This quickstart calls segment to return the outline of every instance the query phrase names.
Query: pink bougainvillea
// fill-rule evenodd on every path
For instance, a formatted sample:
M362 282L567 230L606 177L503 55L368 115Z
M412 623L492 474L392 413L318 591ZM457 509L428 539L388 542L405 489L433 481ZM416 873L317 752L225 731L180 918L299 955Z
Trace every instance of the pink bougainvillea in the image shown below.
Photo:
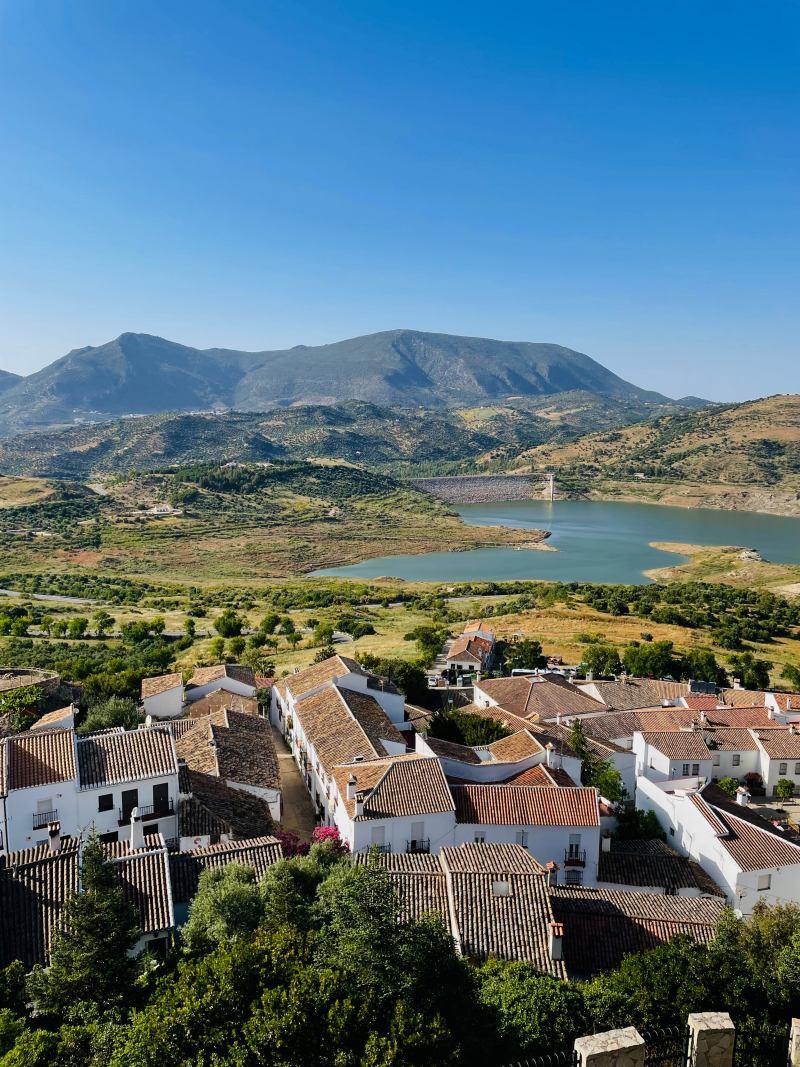
M338 829L331 826L320 826L315 828L312 835L313 843L326 844L339 854L349 853L350 849L347 843L342 841Z

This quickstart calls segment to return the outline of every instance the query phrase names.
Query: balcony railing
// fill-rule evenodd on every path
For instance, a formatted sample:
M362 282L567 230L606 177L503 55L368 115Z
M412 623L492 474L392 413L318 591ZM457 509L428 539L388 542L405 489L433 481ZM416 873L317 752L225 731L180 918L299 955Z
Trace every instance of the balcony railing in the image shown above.
M565 866L584 867L586 863L586 850L576 847L570 847L565 851L564 858L564 862Z
M58 811L54 809L50 811L33 813L33 828L34 830L43 828L58 821Z
M158 805L138 805L138 812L141 819L144 820L155 819L174 815L174 803L172 797L169 800ZM120 826L127 825L130 821L132 809L118 809L118 821Z
M391 844L371 844L361 850L368 853L374 850L380 853L391 853Z
M406 844L406 853L430 853L430 839L418 839L416 840L409 840Z

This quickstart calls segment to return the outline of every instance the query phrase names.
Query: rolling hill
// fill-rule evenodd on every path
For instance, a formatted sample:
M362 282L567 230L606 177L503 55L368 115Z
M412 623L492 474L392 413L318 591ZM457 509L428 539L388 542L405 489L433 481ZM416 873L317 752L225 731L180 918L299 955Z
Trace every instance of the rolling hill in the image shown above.
M500 400L551 395L575 390L639 404L657 405L669 402L664 396L632 385L586 355L555 344L501 341L396 329L316 347L300 346L283 351L245 352L215 348L202 351L146 334L127 333L101 346L76 349L45 368L14 383L0 393L0 435L131 414L155 414L165 410L196 411L226 410L263 411L299 404L330 404L353 399L383 406L462 407Z
M609 431L586 435L572 441L539 445L523 453L515 467L553 469L568 487L602 493L635 489L635 495L673 502L697 502L698 491L702 504L800 514L800 395L778 395L734 405L719 406L696 412L673 414Z
M0 369L0 394L10 389L18 384L23 380L21 376L17 374Z

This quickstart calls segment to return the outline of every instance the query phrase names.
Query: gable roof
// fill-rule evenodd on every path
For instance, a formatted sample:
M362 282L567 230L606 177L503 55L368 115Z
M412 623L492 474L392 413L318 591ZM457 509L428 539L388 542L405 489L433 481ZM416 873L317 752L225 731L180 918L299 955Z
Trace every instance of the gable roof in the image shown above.
M196 895L200 876L204 870L222 868L231 863L238 863L254 869L257 881L271 865L283 858L282 847L278 839L270 836L264 836L245 841L222 843L170 855L169 868L174 903L187 903Z
M182 673L178 672L166 674L142 679L141 684L141 695L142 699L153 697L183 685Z
M678 731L644 732L641 735L645 743L658 751L671 760L695 760L699 761L710 760L712 756L701 731L684 730Z
M477 687L492 700L514 714L523 718L538 716L543 719L564 715L583 714L603 710L604 706L574 684L557 675L528 675L481 680Z
M619 711L627 711L653 707L661 704L665 700L674 700L689 695L689 683L633 677L627 677L626 680L598 680L576 683L580 689L592 689L609 708Z
M75 711L75 707L71 704L45 714L38 719L29 727L29 731L36 731L48 729L69 729L74 727Z
M691 888L708 895L723 896L723 892L698 863L677 853L665 842L657 839L621 840L611 838L609 851L601 850L598 868L598 881L618 884L622 886L642 886L663 887L673 893L678 889Z
M195 667L187 686L198 687L220 679L227 678L252 687L256 689L256 681L253 669L245 665L224 663L205 667Z
M518 771L504 780L504 784L516 786L547 787L575 787L576 783L563 768L551 767L544 764L537 764L522 771Z
M352 673L364 676L368 673L353 659L338 654L327 659L286 676L275 683L274 687L279 694L284 695L289 691L296 700L308 693Z
M52 729L16 734L0 740L0 768L5 766L5 773L0 769L0 778L5 778L5 782L0 782L0 793L7 791L74 780L76 776L75 753L75 732L70 729Z
M742 871L756 871L796 865L800 864L800 846L787 839L782 833L755 813L746 808L731 804L721 791L712 786L707 786L702 792L690 794L688 799L703 816L717 840Z
M157 728L146 730L129 730L116 729L77 738L77 746L79 789L95 788L106 785L157 777L177 775L178 767L174 740L169 731Z
M550 887L549 896L555 920L564 925L563 952L569 974L578 977L616 968L626 955L647 950L668 942L681 933L703 944L713 940L716 926L726 907L724 899L717 897L687 897L580 887Z
M601 740L611 742L617 739L631 738L635 732L656 732L677 731L692 724L697 718L697 714L683 707L660 707L621 712L612 711L601 715L589 716L580 719L585 735Z
M59 852L52 853L48 845L0 856L0 967L19 958L28 970L36 963L47 964L54 934L59 927L64 906L79 887L79 848L77 838L63 838ZM152 934L168 930L174 925L166 849L159 835L156 844L130 853L124 844L103 845L106 858L113 862L125 899L136 909L141 933Z
M491 651L491 644L483 639L461 635L453 640L446 657L447 660L471 660L480 666Z
M469 620L464 626L462 632L465 634L472 634L480 632L488 633L494 636L494 631L490 625L483 619L478 619L474 620Z
M223 708L205 717L191 720L192 727L176 739L176 749L179 756L186 761L189 768L233 782L261 789L278 789L280 784L277 754L270 726L264 719L247 713Z
M800 735L792 730L785 727L776 727L771 729L760 729L754 732L758 745L770 759L800 760Z
M245 790L232 788L217 776L186 768L185 773L191 795L179 802L179 836L189 838L209 836L213 839L225 834L241 839L260 837L271 834L274 828L268 803L262 798Z
M200 718L227 709L244 713L254 716L258 716L258 701L256 697L237 693L232 693L223 689L211 692L188 704L184 713L191 718Z
M329 774L336 765L359 758L370 760L386 757L389 753L381 741L392 741L405 747L405 740L375 699L366 694L358 694L337 685L328 685L321 690L307 697L297 705L295 713L302 724L303 730L317 757Z
M457 823L481 825L580 826L592 827L599 826L598 800L596 789L584 787L559 787L513 786L500 784L496 785L453 785L451 790L455 803Z
M424 757L411 754L404 757L345 765L334 768L333 774L341 802L352 819L362 820L403 817L450 812L454 810L453 800L439 760L434 757ZM355 815L355 800L347 800L347 783L352 775L356 778L356 792L363 797L363 814Z

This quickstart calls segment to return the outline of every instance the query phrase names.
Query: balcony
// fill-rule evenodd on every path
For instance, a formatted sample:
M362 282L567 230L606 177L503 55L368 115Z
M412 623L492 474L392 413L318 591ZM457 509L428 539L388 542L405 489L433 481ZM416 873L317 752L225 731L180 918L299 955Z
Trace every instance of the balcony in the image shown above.
M375 851L382 854L386 854L391 853L391 844L371 844L360 851L369 852Z
M174 815L174 803L171 797L167 802L156 805L139 805L138 810L140 818L144 821L166 817ZM131 810L125 809L118 809L118 823L120 826L129 825L131 816Z
M406 842L406 853L413 854L411 853L426 854L430 852L430 839L418 839L416 840L410 840Z
M32 825L34 830L45 828L50 824L59 821L58 812L56 809L50 811L33 813L33 821Z
M586 863L586 850L576 847L571 846L565 851L564 858L564 863L565 867L585 867Z

